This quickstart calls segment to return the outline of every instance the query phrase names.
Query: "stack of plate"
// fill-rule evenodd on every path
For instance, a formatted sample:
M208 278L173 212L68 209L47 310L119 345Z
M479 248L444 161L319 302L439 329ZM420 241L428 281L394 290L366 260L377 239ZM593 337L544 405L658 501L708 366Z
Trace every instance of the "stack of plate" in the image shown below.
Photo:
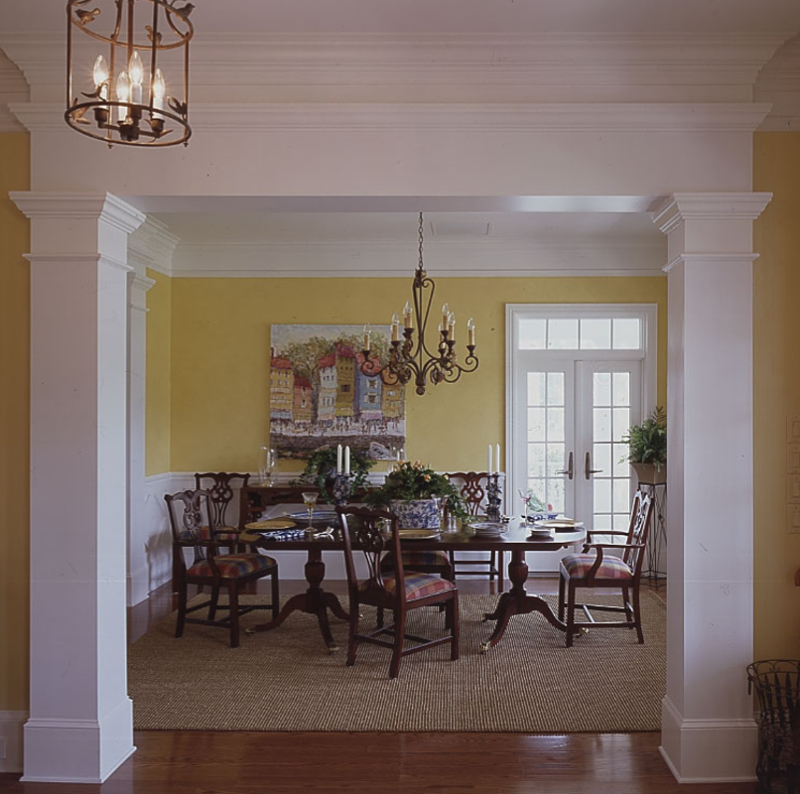
M507 525L501 523L491 522L478 522L470 524L478 537L500 537L507 529Z

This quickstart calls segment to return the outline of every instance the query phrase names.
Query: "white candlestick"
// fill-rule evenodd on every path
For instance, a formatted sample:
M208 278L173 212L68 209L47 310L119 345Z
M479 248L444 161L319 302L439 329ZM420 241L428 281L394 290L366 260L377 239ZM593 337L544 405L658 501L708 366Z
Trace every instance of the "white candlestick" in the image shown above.
M342 471L343 451L341 443L337 447L337 454L336 473L341 475Z
M496 446L496 472L499 474L501 471L501 452L499 442Z
M488 447L487 462L487 472L490 476L492 473L492 446L491 443Z
M345 456L344 460L345 466L345 475L348 476L350 475L350 447L346 445L345 450Z

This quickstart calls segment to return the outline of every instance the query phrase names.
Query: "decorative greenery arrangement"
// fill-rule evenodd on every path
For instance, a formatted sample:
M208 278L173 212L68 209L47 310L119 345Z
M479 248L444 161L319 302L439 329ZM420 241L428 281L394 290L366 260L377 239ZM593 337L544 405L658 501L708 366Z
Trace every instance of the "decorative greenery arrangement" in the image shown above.
M328 488L328 484L336 474L337 452L336 447L323 447L313 452L307 460L305 468L299 478L290 482L291 485L312 485L319 488L321 498L328 503L333 503L333 495ZM352 491L366 489L368 485L368 471L377 463L362 452L351 450L351 467Z
M392 500L407 502L428 499L432 497L444 497L448 501L450 513L463 520L469 518L459 490L446 476L438 473L419 462L404 461L393 471L387 474L384 484L379 488L371 491L365 495L365 502L374 507L388 508Z
M659 472L661 468L667 462L667 436L666 413L664 407L656 407L651 415L640 424L631 426L627 436L623 437L623 441L629 445L629 453L626 460L633 463L653 464Z

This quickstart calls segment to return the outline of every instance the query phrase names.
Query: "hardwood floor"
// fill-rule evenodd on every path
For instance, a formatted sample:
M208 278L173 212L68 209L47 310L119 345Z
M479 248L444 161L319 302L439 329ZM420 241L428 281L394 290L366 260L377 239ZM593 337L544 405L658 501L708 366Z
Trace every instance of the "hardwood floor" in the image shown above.
M103 786L20 783L15 776L0 776L0 790L6 794L78 794L84 792L111 794L250 794L267 791L273 794L358 791L402 794L578 794L604 792L620 794L752 794L755 784L678 785L658 753L659 733L548 735L449 733L432 734L153 732L137 732L134 738L139 751ZM132 610L128 628L133 641L174 608L172 595L168 586ZM488 581L463 579L458 582L462 592L491 592ZM542 593L556 593L557 580L535 579L528 587ZM284 596L304 590L305 582L281 582ZM344 582L329 582L328 588L344 593Z

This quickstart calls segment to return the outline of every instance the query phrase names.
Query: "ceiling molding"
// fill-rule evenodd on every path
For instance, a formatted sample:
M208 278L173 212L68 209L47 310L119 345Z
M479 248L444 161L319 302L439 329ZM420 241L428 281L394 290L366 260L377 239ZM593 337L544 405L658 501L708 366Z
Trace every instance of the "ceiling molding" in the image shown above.
M246 116L248 132L316 131L326 133L333 131L391 131L400 130L462 132L654 132L727 131L752 132L762 123L770 109L769 105L757 103L619 103L453 104L421 103L395 104L345 103L265 104L254 105L224 104L192 106L190 120L194 132L228 132L242 135L242 118ZM68 129L63 122L63 106L49 103L24 103L11 106L12 113L32 132Z
M416 264L416 253L409 241L332 241L316 240L311 242L217 243L180 243L173 258L170 276L194 278L297 278L410 277ZM530 240L432 241L426 245L426 270L435 277L491 277L660 275L666 254L665 238L650 240L615 239L590 239L577 244L573 239L540 243Z
M663 233L668 234L687 220L693 221L704 220L717 221L738 220L753 221L758 217L772 198L772 193L677 193L665 199L661 204L654 208L651 214L653 221Z
M171 233L165 224L151 216L147 216L143 224L128 237L128 259L143 276L145 269L151 269L170 276L172 270L172 261L174 253L180 241L178 237Z
M800 35L788 42L780 48L774 57L759 74L754 89L754 97L756 102L768 102L772 104L772 111L759 127L760 131L793 131L800 130Z
M4 53L0 50L0 133L11 132L24 132L25 128L9 110L8 105L29 101L29 87L19 67L10 60Z
M299 83L364 85L375 84L400 84L423 78L428 83L484 83L621 85L752 85L759 71L788 36L785 32L700 34L652 33L432 34L288 34L200 33L193 40L192 78L195 85L293 85ZM0 36L0 45L22 69L30 85L63 85L63 36L59 34L14 33Z

